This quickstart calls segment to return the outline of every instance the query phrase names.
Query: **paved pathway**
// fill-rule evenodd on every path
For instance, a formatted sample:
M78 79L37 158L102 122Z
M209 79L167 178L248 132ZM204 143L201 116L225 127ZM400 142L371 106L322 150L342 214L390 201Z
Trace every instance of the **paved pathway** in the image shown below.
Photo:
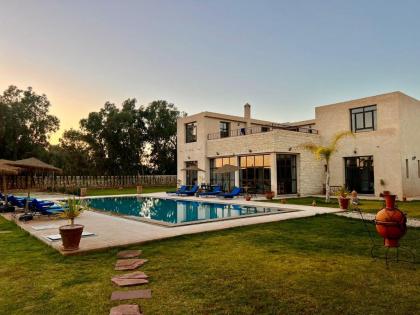
M344 212L340 213L336 213L336 215L348 217L350 218L361 219L360 214L357 212ZM420 220L416 219L408 219L407 221L407 225L411 227L416 227L416 228L420 227ZM365 220L374 220L375 218L375 214L363 212L363 216Z

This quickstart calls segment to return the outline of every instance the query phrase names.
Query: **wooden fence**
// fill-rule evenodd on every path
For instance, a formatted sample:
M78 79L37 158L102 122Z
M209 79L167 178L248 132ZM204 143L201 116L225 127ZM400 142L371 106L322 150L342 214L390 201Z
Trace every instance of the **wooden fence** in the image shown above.
M62 188L78 188L82 187L93 188L106 188L133 187L138 185L149 186L176 186L177 183L177 179L176 175L143 175L121 176L66 176L35 176L31 177L21 176L6 176L7 189L27 189L29 183L33 189L54 190Z

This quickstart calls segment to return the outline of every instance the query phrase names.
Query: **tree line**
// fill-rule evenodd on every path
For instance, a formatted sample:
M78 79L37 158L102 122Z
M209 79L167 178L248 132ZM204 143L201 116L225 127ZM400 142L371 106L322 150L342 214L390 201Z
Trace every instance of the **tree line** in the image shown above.
M60 120L49 112L51 105L46 95L39 95L30 87L25 90L21 90L15 86L9 86L0 96L0 159L21 159L33 156L62 168L65 174L74 175L117 175L140 174L176 174L176 124L177 118L186 114L177 109L175 105L164 100L156 100L147 105L139 105L136 99L132 98L126 100L119 106L107 101L99 111L89 113L88 117L80 120L78 129L65 130L57 145L49 144L49 136L60 128Z

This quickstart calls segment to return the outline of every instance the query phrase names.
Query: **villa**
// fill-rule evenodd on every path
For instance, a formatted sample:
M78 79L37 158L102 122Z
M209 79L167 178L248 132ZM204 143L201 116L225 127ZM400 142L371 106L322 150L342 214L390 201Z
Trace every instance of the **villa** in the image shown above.
M317 107L315 109L315 119L290 123L278 123L251 118L251 106L245 103L243 116L234 116L210 112L204 112L181 118L177 121L177 136L178 140L177 157L178 179L188 185L206 183L223 185L224 190L228 190L235 186L261 193L272 190L277 195L299 194L304 195L320 194L324 192L325 165L310 153L299 146L305 143L312 142L326 145L337 132L351 130L355 136L346 138L340 142L339 149L331 160L331 186L345 186L362 194L378 196L384 190L391 191L401 197L420 196L420 140L420 101L399 92L385 94ZM215 171L226 164L236 166L238 170L227 173L220 173Z

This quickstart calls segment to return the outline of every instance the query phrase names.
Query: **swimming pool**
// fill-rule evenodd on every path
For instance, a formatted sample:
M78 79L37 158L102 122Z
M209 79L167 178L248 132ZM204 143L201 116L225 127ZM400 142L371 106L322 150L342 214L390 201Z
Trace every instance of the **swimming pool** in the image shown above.
M206 222L216 220L223 220L251 216L289 212L297 210L285 210L274 207L252 206L207 202L201 202L185 200L144 197L105 197L99 198L86 199L90 208L103 211L161 224L169 226L190 224Z

